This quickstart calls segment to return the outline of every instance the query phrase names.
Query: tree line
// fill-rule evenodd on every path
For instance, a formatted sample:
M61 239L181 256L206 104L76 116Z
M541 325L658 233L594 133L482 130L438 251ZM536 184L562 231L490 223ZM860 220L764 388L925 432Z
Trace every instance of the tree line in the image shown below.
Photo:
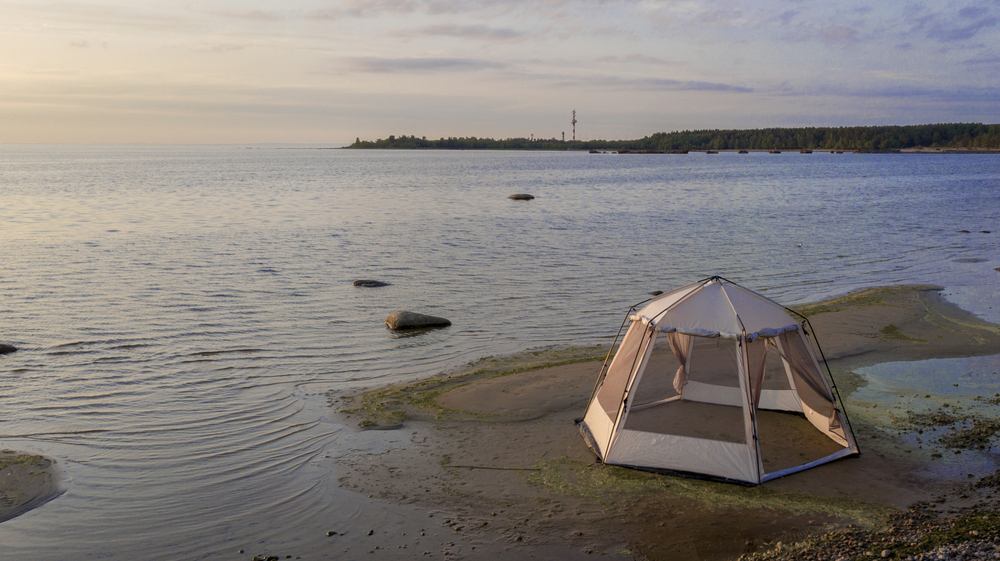
M379 149L525 150L614 150L647 151L720 150L793 150L800 149L886 151L917 148L968 149L1000 149L1000 125L972 123L937 124L898 126L815 127L732 130L704 130L655 133L636 140L617 140L566 141L555 138L548 139L518 138L498 139L470 137L453 137L430 140L425 137L391 135L387 138L364 142L359 138L346 148Z

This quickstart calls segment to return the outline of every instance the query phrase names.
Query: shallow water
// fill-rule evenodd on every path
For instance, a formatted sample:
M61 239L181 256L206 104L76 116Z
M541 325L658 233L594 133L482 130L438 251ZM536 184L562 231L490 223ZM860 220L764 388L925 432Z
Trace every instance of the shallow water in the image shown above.
M349 527L386 518L385 507L337 487L336 456L370 444L326 418L325 391L354 389L426 376L484 357L536 347L609 342L629 306L661 291L717 273L792 306L868 286L919 282L944 285L950 299L992 321L998 321L1000 156L930 155L595 155L568 153L348 151L206 146L0 146L0 339L22 349L0 359L0 446L43 453L60 461L67 494L39 509L0 526L5 555L45 560L79 556L158 559L226 555L255 543L321 552L327 522ZM405 337L388 333L381 320L402 308L451 318L453 327ZM359 277L391 282L377 290L350 286ZM534 201L510 201L514 192L532 193Z
M971 473L978 478L992 473L998 466L1000 446L994 446L981 450L964 450L957 454L955 449L947 448L939 442L940 438L952 432L953 426L921 427L919 431L907 422L910 414L923 415L941 412L960 417L967 415L992 420L1000 417L997 407L986 401L1000 393L1000 355L889 362L856 369L856 373L863 377L865 384L845 399L852 418L885 429L894 441L895 448L907 454L917 451L920 459L932 461L922 468L926 472L946 477L964 477Z

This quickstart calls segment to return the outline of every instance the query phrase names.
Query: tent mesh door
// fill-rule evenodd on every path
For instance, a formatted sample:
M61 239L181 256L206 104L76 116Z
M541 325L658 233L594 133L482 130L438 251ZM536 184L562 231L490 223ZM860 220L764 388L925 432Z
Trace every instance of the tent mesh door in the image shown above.
M638 431L736 443L746 443L746 433L738 366L739 349L735 341L716 338L681 336L660 333L657 338L649 360L631 393L628 415L625 422L625 429ZM683 372L677 373L681 365L679 357L686 358Z

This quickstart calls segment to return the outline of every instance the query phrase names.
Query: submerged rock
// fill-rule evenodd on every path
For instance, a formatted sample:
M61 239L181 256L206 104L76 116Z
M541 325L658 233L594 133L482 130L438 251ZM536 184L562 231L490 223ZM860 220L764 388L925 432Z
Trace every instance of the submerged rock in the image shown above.
M451 325L450 320L444 318L406 311L400 311L392 314L386 318L385 323L390 329L399 330L440 327L446 327Z
M7 344L0 343L0 355L12 353L18 350L15 346Z
M376 280L366 279L362 279L353 281L353 286L368 287L381 287L388 286L391 284L386 282Z
M518 194L513 194L509 196L510 199L515 200L532 200L535 198L533 195L520 193Z

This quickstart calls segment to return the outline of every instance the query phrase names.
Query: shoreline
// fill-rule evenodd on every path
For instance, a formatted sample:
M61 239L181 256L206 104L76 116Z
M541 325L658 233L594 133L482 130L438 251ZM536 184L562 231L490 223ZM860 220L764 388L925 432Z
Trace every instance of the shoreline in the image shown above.
M352 395L328 394L331 406L346 424L377 430L395 443L376 453L358 449L337 463L340 485L387 500L455 513L447 520L458 534L475 534L482 544L475 554L536 547L557 548L566 559L598 553L641 559L734 559L745 554L788 556L789 548L774 553L775 543L799 542L838 532L868 532L874 536L909 507L917 504L922 517L943 517L998 508L1000 501L986 472L974 481L950 478L923 468L937 460L923 452L905 455L899 437L862 414L851 418L863 453L752 488L656 474L598 464L573 424L583 413L607 347L528 351L511 357L484 359L466 371ZM1000 354L1000 326L986 322L944 300L936 286L869 289L796 309L809 316L849 409L852 394L867 383L855 369L886 362Z

